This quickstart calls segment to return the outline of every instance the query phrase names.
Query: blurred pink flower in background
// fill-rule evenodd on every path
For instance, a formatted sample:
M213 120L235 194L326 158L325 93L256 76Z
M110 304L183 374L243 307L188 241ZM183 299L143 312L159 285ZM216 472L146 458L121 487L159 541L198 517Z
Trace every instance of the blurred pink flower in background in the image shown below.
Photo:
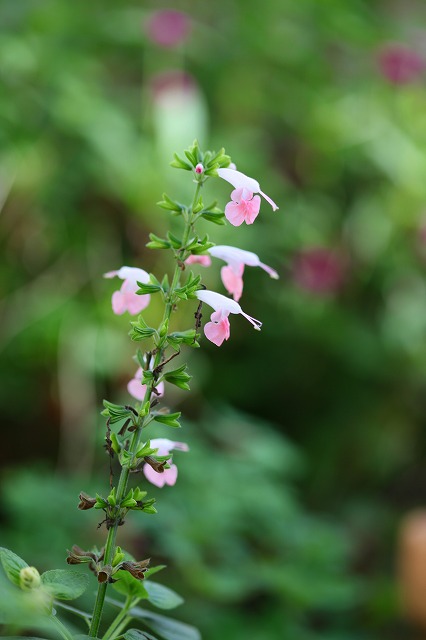
M343 261L340 255L333 251L326 248L312 248L304 250L297 255L293 263L293 280L299 287L303 289L319 295L333 293L339 289L343 281L345 269Z
M191 99L198 89L195 81L191 75L180 70L170 70L156 74L151 79L151 88L155 102L164 102L168 103L176 100L183 101L187 99Z
M404 45L397 43L389 43L383 47L379 53L378 61L381 73L391 83L397 85L407 84L416 81L425 69L425 59L415 51Z
M166 48L173 48L184 42L189 36L191 29L191 21L188 15L179 11L173 10L160 10L152 13L149 17L145 25L145 30L148 37L151 41L160 46Z

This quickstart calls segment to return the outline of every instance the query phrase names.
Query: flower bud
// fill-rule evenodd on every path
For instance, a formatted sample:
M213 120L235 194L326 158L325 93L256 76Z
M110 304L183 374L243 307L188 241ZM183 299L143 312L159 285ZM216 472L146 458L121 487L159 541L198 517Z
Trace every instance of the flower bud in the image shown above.
M38 571L35 567L31 567L27 566L29 567L22 568L19 575L20 581L19 586L24 590L30 590L35 589L39 587L41 583L41 579Z
M202 174L204 171L204 167L202 163L198 163L195 167L195 173L200 174Z

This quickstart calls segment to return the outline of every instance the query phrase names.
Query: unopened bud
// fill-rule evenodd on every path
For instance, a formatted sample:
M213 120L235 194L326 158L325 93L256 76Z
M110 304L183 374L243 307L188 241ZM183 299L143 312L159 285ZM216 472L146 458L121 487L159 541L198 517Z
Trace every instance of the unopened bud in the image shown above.
M20 575L19 573L20 580L19 584L22 590L31 590L39 587L41 583L41 579L38 570L34 567L29 567L29 566L20 570Z
M202 174L204 171L204 167L202 163L198 163L195 168L195 173L200 174Z

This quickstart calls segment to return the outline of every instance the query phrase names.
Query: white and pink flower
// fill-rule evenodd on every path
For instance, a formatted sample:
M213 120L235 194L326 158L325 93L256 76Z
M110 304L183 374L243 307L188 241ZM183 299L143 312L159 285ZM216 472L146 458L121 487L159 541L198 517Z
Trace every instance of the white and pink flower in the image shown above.
M199 300L207 304L213 308L214 312L211 316L210 321L204 327L204 333L208 340L219 346L230 337L230 324L228 318L229 314L241 314L251 323L256 330L260 330L262 323L245 313L237 302L221 294L207 290L199 290L195 294Z
M146 285L149 281L149 274L142 269L124 266L118 270L104 273L104 278L112 278L117 276L124 281L119 291L115 291L112 296L112 309L115 314L120 315L127 311L132 315L138 314L149 305L150 299L150 294L139 295L136 293L139 288L137 282L141 282Z
M145 476L151 483L160 488L167 484L168 485L173 486L176 482L178 474L178 470L176 465L171 463L171 459L167 462L170 464L170 468L166 469L161 473L156 471L146 462L143 468L143 472ZM186 443L174 441L164 438L150 440L150 445L152 449L158 449L156 455L163 456L168 456L172 450L177 450L187 452L190 450Z
M221 168L216 171L218 175L235 187L231 194L231 201L225 206L225 216L232 225L239 226L244 222L248 224L252 224L259 213L261 200L259 195L253 195L260 193L271 206L274 211L279 208L274 201L261 191L259 183L257 181L234 169L228 168Z

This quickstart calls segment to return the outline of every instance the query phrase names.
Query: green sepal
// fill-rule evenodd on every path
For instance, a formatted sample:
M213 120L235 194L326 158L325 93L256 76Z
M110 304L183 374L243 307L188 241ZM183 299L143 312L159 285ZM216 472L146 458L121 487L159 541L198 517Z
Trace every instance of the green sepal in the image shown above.
M111 424L130 418L135 423L135 415L133 411L125 406L121 405L117 405L110 402L106 400L103 400L103 404L105 408L100 414L106 417L109 417Z
M136 294L140 295L144 295L148 294L148 295L156 293L162 290L162 288L160 284L152 284L150 283L146 284L138 282L137 283L139 287L139 288L136 292Z
M193 167L175 153L174 154L174 160L169 164L173 167L176 168L191 171Z
M149 414L150 410L150 402L148 399L141 407L139 411L139 416L143 417Z
M147 442L142 445L136 453L136 458L140 458L155 454L158 450L158 448L151 448L149 439Z
M184 390L190 390L188 383L192 376L186 373L187 364L185 363L180 367L174 370L167 372L163 374L162 378L168 382Z
M113 557L112 563L112 567L116 567L118 565L125 559L126 555L122 550L121 547L117 546L115 550L114 559Z
M201 281L201 275L194 276L193 272L191 272L185 285L179 288L175 289L174 294L179 298L184 300L195 297L195 292L198 288Z
M154 233L149 233L150 241L145 245L147 248L156 249L169 249L171 245L168 241L155 235Z
M61 600L72 600L77 598L84 593L88 585L88 576L77 571L57 570L50 570L52 571L47 571L41 575L41 584L45 591L46 591L55 598Z
M110 493L107 498L107 500L110 506L116 506L116 489L117 488L113 487Z
M203 209L204 205L202 198L202 196L200 195L194 207L193 208L193 213L196 214L200 212Z
M143 491L138 487L137 487L133 489L133 497L136 501L140 501L144 499L146 497L147 493L147 491Z
M177 413L172 413L164 415L160 414L154 416L154 420L167 426L175 428L180 428L181 426L179 422L179 419L181 415L181 412L175 412Z
M157 331L153 328L148 326L141 314L136 321L130 323L132 327L129 333L131 339L135 341L139 341L153 336Z
M218 225L224 225L226 224L225 219L225 213L219 210L218 211L210 210L206 210L201 213L201 217L202 217L208 221Z
M98 494L96 494L96 503L94 506L95 509L104 509L108 507L108 503L103 497Z
M167 235L168 238L173 249L180 249L182 245L182 240L177 237L170 232L168 232Z
M157 512L156 508L152 505L155 503L155 499L153 498L144 502L144 504L141 510L145 513L152 514L156 514Z
M177 202L172 200L166 193L163 193L162 198L163 198L161 201L157 202L157 205L164 209L175 212L180 214L185 208L185 206L180 203Z
M26 568L30 566L21 558L10 550L6 548L0 547L0 560L2 564L4 570L8 579L17 586L20 586L20 570Z
M113 432L110 434L111 446L113 450L116 454L119 454L121 450L121 446L118 440L117 436L115 432Z
M125 466L131 463L133 455L127 451L127 450L123 448L118 457L121 466Z
M154 382L154 375L152 370L147 369L142 371L142 384L146 385L151 384Z
M194 329L190 329L182 332L174 332L168 335L167 339L170 346L177 351L179 351L180 346L182 343L197 349L200 346L197 340L200 336Z

